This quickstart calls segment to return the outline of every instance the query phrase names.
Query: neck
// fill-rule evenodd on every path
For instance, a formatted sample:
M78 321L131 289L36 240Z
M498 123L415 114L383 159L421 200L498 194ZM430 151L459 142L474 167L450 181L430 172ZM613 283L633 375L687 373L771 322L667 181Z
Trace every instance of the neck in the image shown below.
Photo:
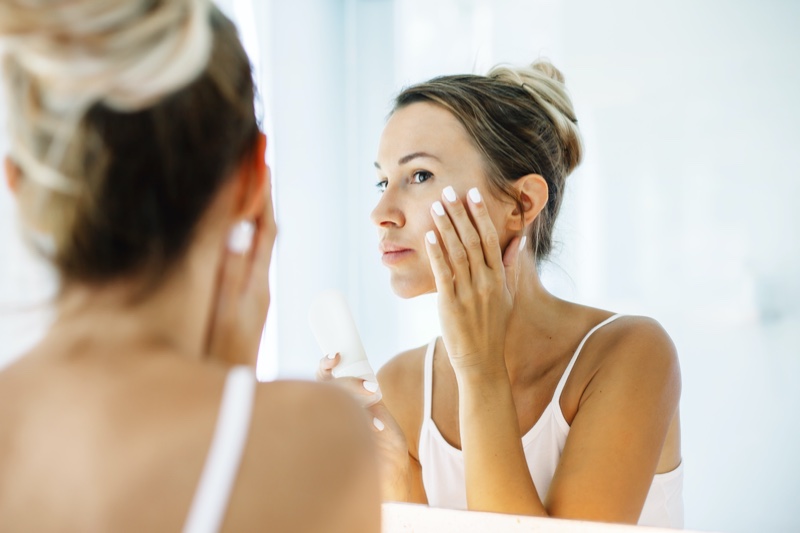
M198 359L203 356L214 291L213 269L205 266L216 262L204 262L188 253L186 258L173 268L170 274L153 289L143 292L139 280L120 280L98 285L66 282L57 303L57 319L50 333L51 337L86 342L99 348L112 347L111 353L141 353L160 349Z
M533 257L526 254L519 257L517 287L511 319L507 329L505 356L510 379L513 383L520 377L537 371L533 366L545 369L553 364L548 355L555 353L551 348L559 338L559 328L563 326L565 314L570 304L550 294L541 282ZM532 358L531 353L538 353L539 357Z

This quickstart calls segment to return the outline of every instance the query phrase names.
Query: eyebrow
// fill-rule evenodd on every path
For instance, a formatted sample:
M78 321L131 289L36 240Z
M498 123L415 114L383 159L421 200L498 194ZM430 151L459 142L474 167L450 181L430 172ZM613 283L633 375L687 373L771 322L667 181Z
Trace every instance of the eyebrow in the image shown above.
M416 158L430 158L435 160L440 161L440 159L434 155L424 152L414 152L416 153L409 154L403 157L398 160L398 166L404 165ZM378 169L382 169L377 161L373 165Z

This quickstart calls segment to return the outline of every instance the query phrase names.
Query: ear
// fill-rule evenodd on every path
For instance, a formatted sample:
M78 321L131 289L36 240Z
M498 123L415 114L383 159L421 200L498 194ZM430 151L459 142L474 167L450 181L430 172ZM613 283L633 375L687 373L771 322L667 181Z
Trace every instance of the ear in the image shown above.
M517 205L509 215L507 225L508 229L515 231L520 231L529 226L536 218L546 205L549 195L549 189L546 181L541 175L535 174L529 174L520 178L514 183L514 187L517 191L523 210L520 214L520 209Z
M267 139L263 133L259 133L256 145L250 153L240 164L235 177L236 184L236 198L234 218L240 220L255 220L259 214L263 212L265 197L265 187L267 183L268 171L266 160Z
M18 192L21 178L21 172L19 168L10 157L6 156L4 159L4 169L7 185L12 194L16 196Z

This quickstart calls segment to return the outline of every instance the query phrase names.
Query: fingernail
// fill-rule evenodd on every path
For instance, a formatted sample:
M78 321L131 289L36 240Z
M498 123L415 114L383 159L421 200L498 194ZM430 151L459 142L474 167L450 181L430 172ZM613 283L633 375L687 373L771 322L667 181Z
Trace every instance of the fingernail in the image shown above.
M377 382L365 381L363 382L363 386L368 392L373 393L377 392L379 386Z
M229 235L227 245L229 251L235 254L246 254L251 248L255 231L255 226L251 221L243 220L235 225L232 229Z
M480 193L478 189L477 188L473 188L468 191L469 198L473 201L473 203L477 204L481 202L482 198Z
M435 201L432 206L433 211L439 216L444 216L445 212L444 208L441 202L437 201Z
M374 418L373 419L373 423L374 427L380 431L382 431L385 429L385 425L381 420L376 417Z
M335 358L337 354L335 353L328 353L327 355L326 353L326 358L330 360L336 359Z
M527 240L527 236L523 236L520 241L519 245L519 249L521 252L524 248L526 244Z
M434 231L428 231L426 234L426 238L429 243L432 244L436 244L437 240L436 236Z
M455 192L452 186L447 186L443 191L443 193L446 199L451 203L456 201L457 197Z

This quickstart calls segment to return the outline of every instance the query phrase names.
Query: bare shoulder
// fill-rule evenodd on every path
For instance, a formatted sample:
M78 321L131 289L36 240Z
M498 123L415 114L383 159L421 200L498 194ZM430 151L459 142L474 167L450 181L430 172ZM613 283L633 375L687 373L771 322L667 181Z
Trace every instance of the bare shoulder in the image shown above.
M424 345L419 347L402 352L395 356L391 359L379 369L378 376L381 387L385 394L387 389L391 389L391 392L404 389L409 386L415 386L421 389L421 385L423 374L423 368L424 360L428 345Z
M596 388L612 382L618 387L624 383L634 387L650 387L654 394L662 394L671 399L669 403L677 403L680 393L681 384L679 360L676 348L669 335L658 321L644 316L623 316L595 332L587 341L576 367L578 381L585 384L584 393L590 393Z
M666 369L679 370L677 350L671 338L661 324L653 318L642 316L623 316L598 331L587 342L587 349L592 341L594 345L593 349L600 357L598 361L600 365L634 366L644 372L656 370L661 371Z
M253 528L254 518L258 523L269 524L277 530L315 531L323 527L320 521L324 519L326 531L377 531L379 519L379 490L376 465L369 424L363 410L344 392L332 385L298 381L281 381L258 385L250 433L225 524L225 530L235 531Z
M673 470L680 462L680 440L678 405L680 394L680 374L676 349L663 327L653 319L636 316L623 316L595 331L586 341L561 397L561 408L570 429L561 459L547 496L551 515L635 523L640 514L655 472L662 473ZM597 323L610 314L593 309L584 323ZM605 488L597 491L598 483Z
M417 445L423 414L423 389L424 361L427 348L427 344L398 354L381 367L377 375L383 396L384 403L403 430L407 438L412 456L417 457Z
M364 412L348 394L333 385L301 381L278 381L259 385L255 401L251 437L254 442L262 446L278 446L300 456L315 454L326 456L337 455L339 462L357 462L371 455L371 437L367 418Z

